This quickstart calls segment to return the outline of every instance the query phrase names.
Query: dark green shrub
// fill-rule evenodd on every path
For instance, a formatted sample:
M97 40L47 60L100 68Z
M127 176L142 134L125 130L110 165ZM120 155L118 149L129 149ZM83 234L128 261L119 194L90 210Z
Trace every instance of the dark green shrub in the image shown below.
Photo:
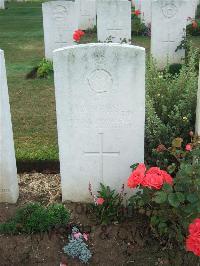
M182 67L182 64L171 64L170 66L169 64L168 73L169 73L173 75L178 74L179 74Z
M0 234L12 234L25 233L29 234L33 233L44 232L49 230L56 226L66 225L69 221L70 215L68 210L66 210L64 206L60 204L53 204L48 207L45 207L38 203L31 203L17 210L16 215L5 223L0 224Z

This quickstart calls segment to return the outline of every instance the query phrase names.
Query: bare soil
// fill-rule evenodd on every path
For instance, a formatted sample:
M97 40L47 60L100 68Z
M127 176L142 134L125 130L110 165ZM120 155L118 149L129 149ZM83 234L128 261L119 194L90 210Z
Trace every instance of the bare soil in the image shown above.
M149 266L158 265L190 265L178 261L178 254L175 252L176 260L175 264L169 261L165 247L161 246L159 242L153 238L150 238L147 225L144 217L131 215L131 218L126 218L122 224L113 224L109 226L103 226L96 224L96 221L87 215L87 205L68 202L64 205L71 210L71 225L78 225L81 230L89 233L88 244L93 256L88 265L100 265L104 266L114 265L112 266L125 265ZM42 234L8 236L4 235L0 235L0 266L30 266L34 265L49 266L59 266L61 261L66 263L66 265L82 265L78 260L67 257L63 252L62 247L68 243L67 236L70 228L66 226L66 228L57 228L48 233ZM0 204L0 222L4 222L15 214L17 208L29 202L40 202L45 205L56 202L61 202L60 177L58 174L45 174L34 173L30 174L23 174L19 176L20 192L20 196L16 205L4 204Z

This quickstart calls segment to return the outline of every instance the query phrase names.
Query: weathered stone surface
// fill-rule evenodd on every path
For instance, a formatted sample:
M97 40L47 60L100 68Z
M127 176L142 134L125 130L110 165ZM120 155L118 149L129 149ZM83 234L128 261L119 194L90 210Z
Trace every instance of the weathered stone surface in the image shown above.
M141 0L140 4L141 12L141 18L147 27L148 26L149 26L151 22L152 10L152 0Z
M96 26L96 0L78 0L79 2L80 9L79 22L79 28L83 30L92 29Z
M17 174L15 154L12 128L10 110L8 91L5 66L4 53L1 49L0 51L0 202L14 203L17 201L19 192L18 187Z
M182 40L185 35L186 23L187 25L188 10L190 6L189 0L153 0L152 3L152 16L151 39L151 52L153 56L157 61L160 68L163 68L167 64L167 60L171 64L176 63L180 63L182 59L185 55L185 49L180 49L176 51L177 47L180 45Z
M131 3L130 1L120 0L115 1L111 0L97 0L97 29L98 41L101 42L111 42L118 43L125 42L129 43L131 39Z
M78 29L79 13L79 3L74 1L51 1L42 4L43 18L44 37L45 47L45 57L52 60L53 54L53 50L59 48L67 46L74 44L73 35L74 31Z
M116 189L120 189L122 185L127 179L130 173L130 164L138 162L142 162L144 158L144 135L145 101L145 52L144 48L123 44L93 44L81 45L59 49L54 52L54 70L56 97L57 123L58 132L63 201L68 200L77 201L89 201L88 184L91 182L93 189L98 190L100 181Z

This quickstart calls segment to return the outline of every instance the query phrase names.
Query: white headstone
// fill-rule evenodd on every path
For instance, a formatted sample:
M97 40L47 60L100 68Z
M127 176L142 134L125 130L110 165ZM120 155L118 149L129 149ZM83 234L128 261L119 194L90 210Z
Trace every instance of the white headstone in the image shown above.
M141 18L147 27L148 26L151 24L152 6L151 8L152 0L141 0Z
M197 102L196 117L196 133L200 138L200 62L199 65L199 74L198 87L197 98Z
M141 10L141 0L132 0L132 6L136 7L135 8L135 10L139 10L137 9Z
M78 29L79 10L79 6L78 2L72 1L53 1L47 2L42 4L43 18L44 37L45 47L45 57L52 60L53 54L53 50L59 48L67 46L74 44L73 35L74 31Z
M145 88L145 49L127 44L104 44L94 44L80 45L61 49L54 51L54 65L56 97L57 122L58 132L63 201L67 200L76 201L89 201L88 185L90 181L93 188L98 190L100 181L116 189L120 189L130 172L130 165L135 162L142 162L144 158Z
M122 0L97 0L97 29L98 41L101 42L111 42L120 43L124 41L128 43L130 42L131 38L131 3L130 1Z
M177 48L181 43L185 35L185 31L187 22L187 15L188 9L190 5L188 0L154 0L152 3L152 15L151 38L151 52L153 56L157 61L160 68L163 68L166 64L168 60L169 65L175 63L180 63L185 56L185 50L183 49L179 50L175 52Z
M19 193L18 187L17 174L15 154L12 128L10 110L8 90L7 84L5 64L4 56L4 52L0 49L0 202L16 203Z
M4 0L0 0L0 9L5 9L5 7Z
M190 2L190 8L188 10L188 18L192 18L193 19L195 19L197 6L198 4L197 0L190 0L189 4ZM188 22L189 25L191 22L191 20L189 19Z
M92 29L96 26L96 0L79 0L80 4L80 10L79 25L79 29L83 30Z

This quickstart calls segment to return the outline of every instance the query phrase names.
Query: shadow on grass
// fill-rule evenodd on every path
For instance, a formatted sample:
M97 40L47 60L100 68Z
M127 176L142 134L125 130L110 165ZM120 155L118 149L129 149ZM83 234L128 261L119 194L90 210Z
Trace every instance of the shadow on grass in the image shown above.
M60 173L60 162L56 160L17 160L17 167L18 173L33 172L45 173L50 174L55 174Z

